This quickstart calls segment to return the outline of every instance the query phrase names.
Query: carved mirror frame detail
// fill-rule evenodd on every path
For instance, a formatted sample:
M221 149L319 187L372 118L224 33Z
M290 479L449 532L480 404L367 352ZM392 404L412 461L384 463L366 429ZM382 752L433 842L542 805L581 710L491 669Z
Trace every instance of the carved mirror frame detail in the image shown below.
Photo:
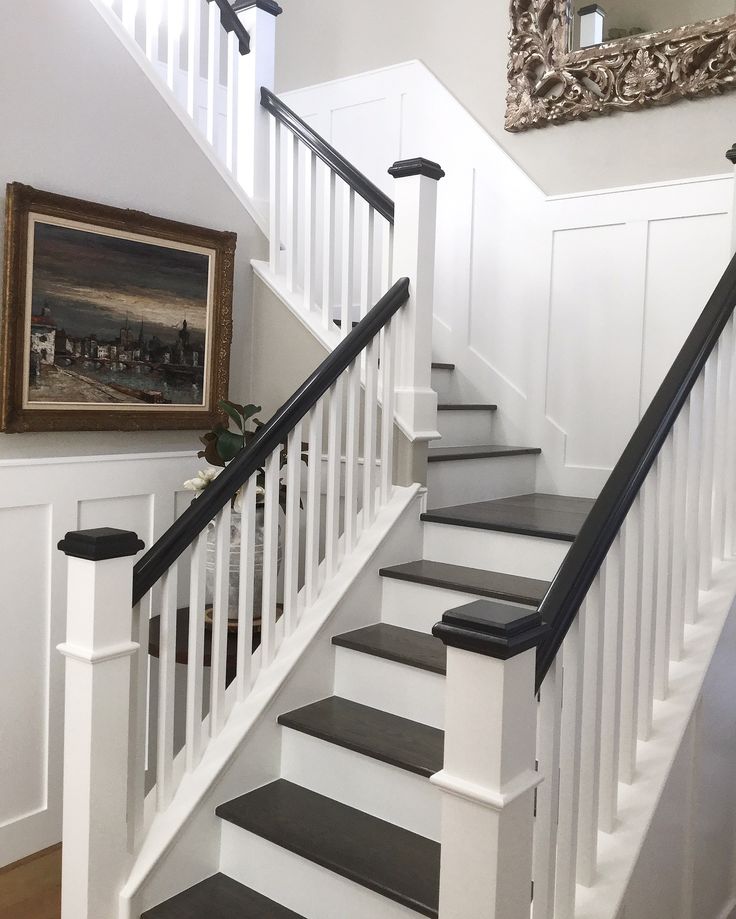
M658 32L620 39L577 51L571 50L572 0L511 0L511 21L507 105L505 128L513 132L605 114L618 110L636 110L647 106L667 104L680 99L714 95L736 88L736 14Z

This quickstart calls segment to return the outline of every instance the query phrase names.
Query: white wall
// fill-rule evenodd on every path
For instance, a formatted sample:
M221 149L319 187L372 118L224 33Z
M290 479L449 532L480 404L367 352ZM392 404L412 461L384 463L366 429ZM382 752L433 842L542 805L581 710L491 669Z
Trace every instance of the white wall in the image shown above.
M411 62L285 94L284 99L390 195L393 183L385 171L394 159L422 155L440 162L448 176L439 182L434 351L438 359L456 362L460 395L499 403L497 430L500 442L543 447L537 488L577 494L597 494L728 261L733 179L728 176L548 199L422 63Z
M27 0L3 18L0 43L0 199L7 182L20 181L42 189L238 233L235 279L235 323L232 356L232 393L237 396L247 396L249 366L252 281L249 259L266 254L266 240L194 140L88 0L65 0L64 4ZM0 435L0 457L19 456L70 455L95 452L188 449L197 442L191 433Z
M508 51L509 3L504 0L473 0L459 5L436 0L283 0L284 13L278 20L276 89L280 93L420 58L548 195L714 174L724 169L724 155L735 139L733 120L736 103L735 95L688 101L644 111L622 113L513 135L504 130Z
M61 796L63 716L63 658L55 649L65 638L66 606L66 559L56 546L69 530L107 526L134 530L150 548L188 503L191 495L180 487L198 466L196 455L190 451L119 456L98 456L61 459L0 460L0 581L2 585L0 667L4 689L0 703L0 867L61 840Z

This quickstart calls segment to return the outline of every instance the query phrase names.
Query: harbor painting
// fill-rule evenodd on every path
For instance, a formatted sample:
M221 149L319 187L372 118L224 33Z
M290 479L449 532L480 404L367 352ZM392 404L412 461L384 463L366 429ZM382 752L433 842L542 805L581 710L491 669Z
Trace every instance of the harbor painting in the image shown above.
M6 249L6 288L10 293L2 329L3 379L3 430L63 430L198 427L218 418L218 401L226 396L235 235L192 227L133 212L89 204L13 185L8 188L9 198ZM13 322L13 313L22 313L22 322ZM22 342L17 339L18 328L25 329Z

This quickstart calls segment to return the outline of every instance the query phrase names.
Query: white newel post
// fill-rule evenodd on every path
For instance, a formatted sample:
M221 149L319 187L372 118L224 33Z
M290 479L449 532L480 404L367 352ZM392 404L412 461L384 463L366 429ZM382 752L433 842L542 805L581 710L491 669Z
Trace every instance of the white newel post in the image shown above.
M66 658L63 817L62 919L113 919L118 913L117 899L129 863L127 817L130 689L132 657L139 647L132 639L132 582L134 555L144 547L135 533L105 528L68 533L58 547L68 556L68 601L66 642L58 647Z
M736 253L736 142L726 153L726 157L730 162L734 168L734 183L733 194L732 217L731 251Z
M395 387L395 415L404 432L411 441L427 441L440 437L437 428L437 395L431 385L432 343L437 194L437 183L445 174L439 165L421 158L396 162L388 171L395 179L395 211L392 272L393 282L405 276L410 279L410 298L399 314L399 330Z
M269 117L260 103L262 86L273 91L274 85L276 18L283 10L274 0L236 0L232 7L250 35L250 54L240 56L240 68L238 76L239 96L238 109L237 178L264 216L268 217L269 181Z
M439 919L530 919L534 788L543 779L535 770L536 707L535 694L536 645L546 630L537 611L485 601L478 601L447 612L432 632L447 645L446 703L444 768L430 780L443 791Z

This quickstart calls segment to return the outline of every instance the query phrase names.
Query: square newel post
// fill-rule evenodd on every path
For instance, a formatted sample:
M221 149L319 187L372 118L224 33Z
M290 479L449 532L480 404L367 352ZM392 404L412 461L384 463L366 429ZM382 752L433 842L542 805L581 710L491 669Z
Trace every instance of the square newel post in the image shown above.
M478 601L447 612L432 632L447 645L446 702L444 768L430 780L443 791L439 919L528 919L530 912L534 789L542 779L535 770L536 707L535 694L536 646L546 630L537 611L488 601Z
M62 891L62 919L99 919L118 916L117 899L129 863L127 816L131 657L139 648L132 640L132 604L133 558L144 546L135 533L107 528L68 533L58 546L68 557L68 600L66 641L58 649L66 657L64 755Z
M731 247L731 251L732 253L736 252L736 142L726 153L726 157L734 168L734 184L733 195L732 218Z
M236 0L232 7L250 35L250 53L241 56L238 80L239 91L238 112L237 168L236 173L238 180L264 217L268 217L269 179L269 118L261 104L261 88L274 89L275 69L276 17L282 13L282 8L273 0Z
M411 444L423 444L440 436L437 427L437 396L431 385L432 344L437 194L437 183L445 174L439 165L423 158L398 161L388 171L395 179L395 210L392 271L394 282L403 276L410 279L409 299L398 316L399 329L395 386L395 414L399 425Z

